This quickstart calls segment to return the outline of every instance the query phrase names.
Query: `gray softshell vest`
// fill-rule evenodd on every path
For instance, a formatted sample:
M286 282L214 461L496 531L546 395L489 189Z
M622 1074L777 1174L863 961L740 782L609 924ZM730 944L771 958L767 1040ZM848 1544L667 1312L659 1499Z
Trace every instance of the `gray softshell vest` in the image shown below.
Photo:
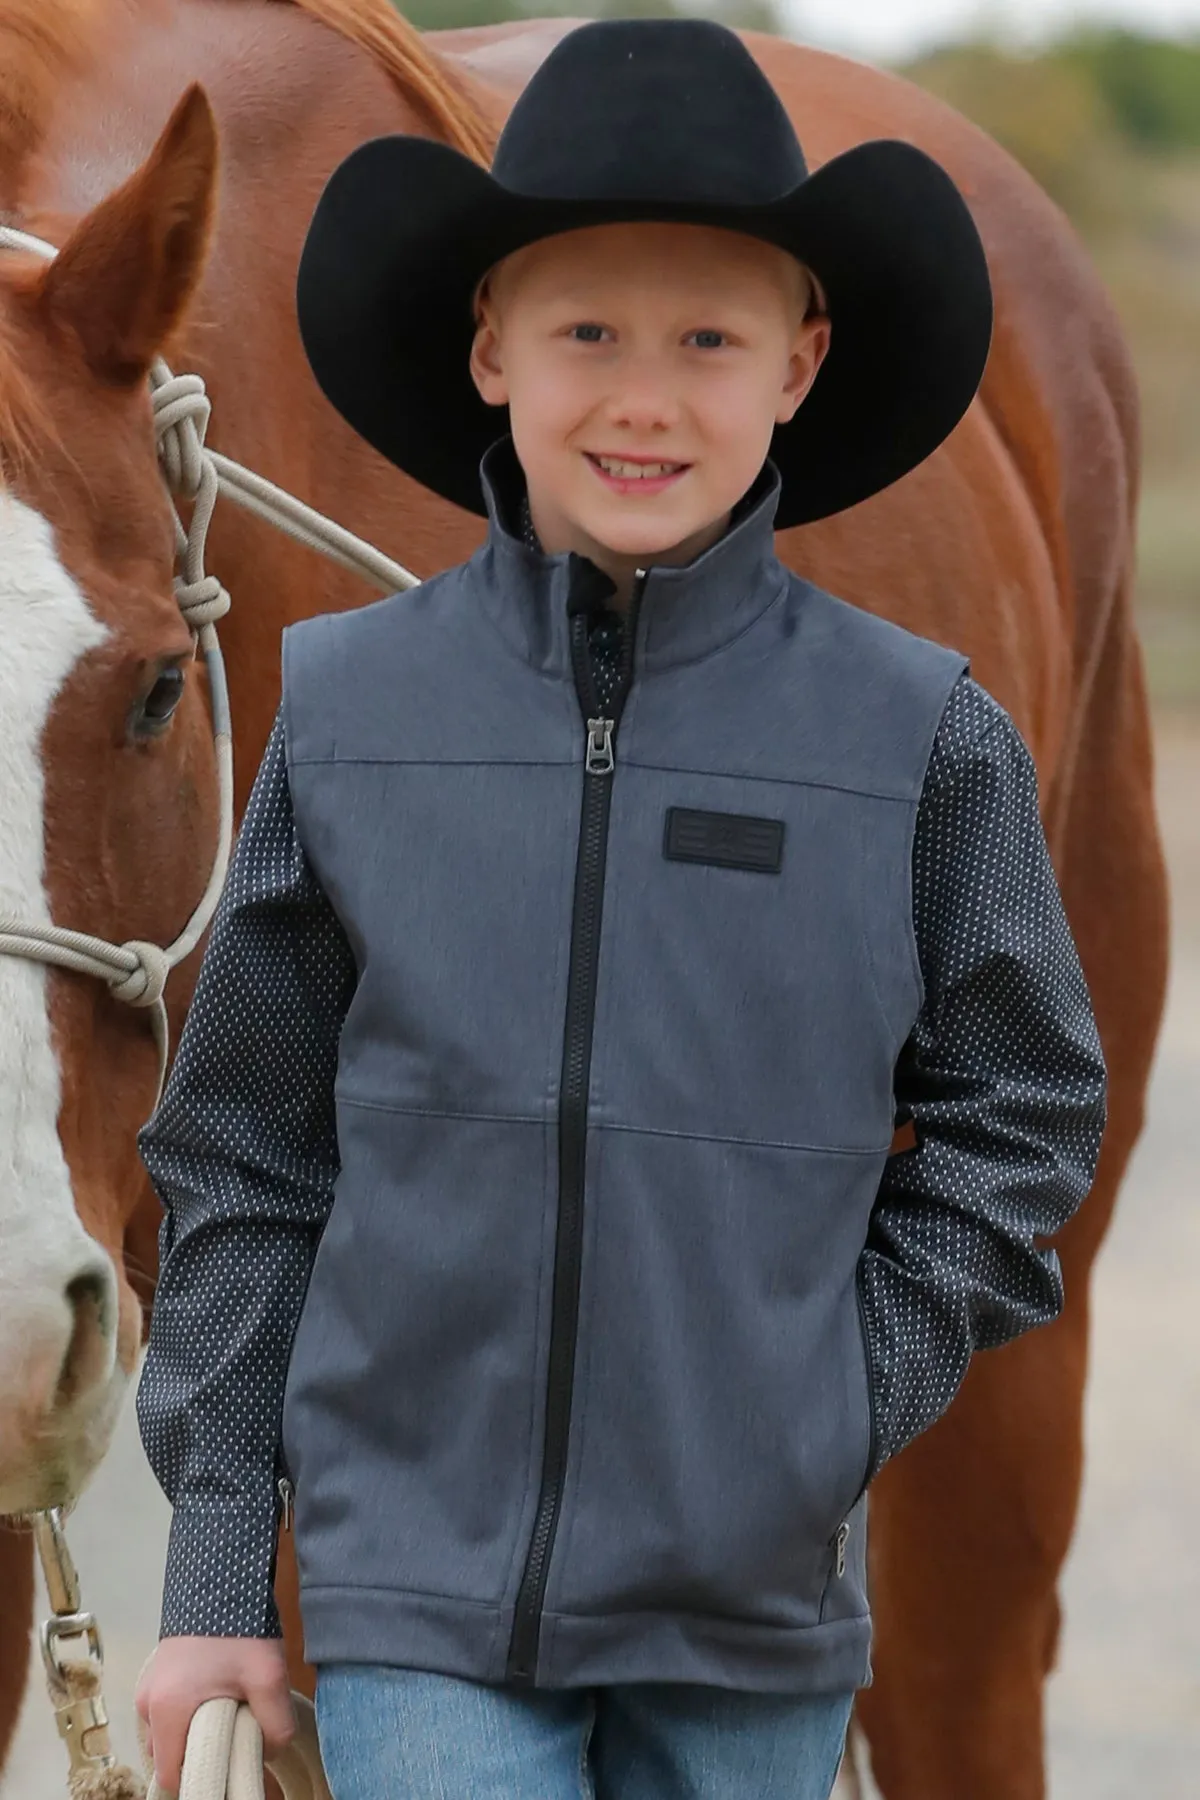
M535 553L511 531L496 486L500 445L484 459L490 535L474 558L405 595L290 625L283 638L283 698L290 784L300 840L347 933L360 973L341 1036L335 1091L341 1167L294 1341L282 1414L308 1659L373 1661L553 1687L655 1680L792 1692L848 1689L870 1678L864 1510L877 1424L855 1273L894 1128L893 1068L923 999L912 921L911 853L916 807L940 715L967 659L827 594L781 566L772 549L778 482L771 465L730 532L688 567L653 567L636 594L630 683L616 725L587 727L586 610L612 589L585 558Z

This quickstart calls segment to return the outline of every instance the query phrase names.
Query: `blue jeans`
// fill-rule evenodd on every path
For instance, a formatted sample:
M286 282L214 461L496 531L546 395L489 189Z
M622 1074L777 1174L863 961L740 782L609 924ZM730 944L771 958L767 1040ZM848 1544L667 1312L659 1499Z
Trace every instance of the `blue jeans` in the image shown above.
M842 1752L854 1694L803 1696L732 1692L701 1686L645 1684L549 1691L492 1687L442 1675L388 1666L339 1663L318 1665L315 1704L322 1758L334 1800L828 1800Z

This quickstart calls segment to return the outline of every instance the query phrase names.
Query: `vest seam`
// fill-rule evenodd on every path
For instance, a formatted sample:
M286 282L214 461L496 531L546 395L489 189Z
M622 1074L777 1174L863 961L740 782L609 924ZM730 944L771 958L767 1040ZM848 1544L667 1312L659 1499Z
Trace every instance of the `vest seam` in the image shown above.
M363 1099L341 1092L335 1087L334 1095L336 1102L364 1110L401 1115L494 1122L525 1123L543 1125L551 1122L551 1114L530 1115L415 1106L394 1102Z
M384 1595L405 1594L445 1601L479 1610L494 1611L503 1614L506 1609L504 1600L480 1600L448 1593L435 1589L427 1589L402 1583L391 1584L384 1586L377 1583L362 1583L342 1581L335 1583L305 1583L302 1590L306 1593L372 1592Z
M300 756L293 758L293 766L330 766L334 765L402 767L413 766L446 767L573 767L580 761L580 757L560 758L441 757L365 756Z
M596 1119L594 1113L589 1119L589 1128L598 1131L620 1131L687 1141L724 1143L752 1148L766 1148L800 1152L805 1154L874 1157L887 1150L891 1140L872 1147L813 1144L808 1142L690 1131ZM339 1103L363 1110L398 1115L476 1121L545 1125L552 1122L552 1114L531 1115L408 1106L395 1102L360 1099L335 1090L335 1098Z
M561 1608L546 1611L547 1620L567 1622L594 1622L602 1625L615 1618L676 1619L708 1625L744 1627L753 1632L806 1633L825 1631L864 1620L870 1615L866 1612L843 1619L819 1621L808 1624L779 1624L760 1620L746 1615L668 1607L662 1608L607 1608L603 1611L572 1611ZM388 1584L343 1582L333 1583L304 1583L303 1592L308 1594L373 1593L385 1596L404 1595L440 1600L475 1610L504 1614L508 1608L503 1600L482 1600L402 1583Z
M627 754L623 760L624 767L637 767L656 772L714 777L722 779L742 780L844 793L901 805L916 806L920 793L890 793L867 787L860 787L834 781L813 779L784 774L762 774L751 771L737 771L646 761Z
M913 807L919 803L919 794L888 793L875 789L784 774L769 774L654 762L627 755L623 759L623 767L635 767L650 771L721 779L740 780L842 793ZM379 757L331 756L297 756L290 759L292 767L330 766L338 763L350 766L497 767L574 767L580 759L521 758Z
M665 1607L659 1608L607 1608L603 1611L574 1612L560 1608L546 1614L546 1618L566 1622L595 1622L602 1625L613 1619L647 1619L652 1620L675 1619L696 1623L701 1626L712 1625L744 1628L756 1633L761 1631L798 1634L823 1631L867 1620L869 1611L834 1620L819 1620L809 1624L782 1624L764 1621L747 1615Z
M682 1141L713 1142L755 1148L767 1148L801 1152L807 1154L870 1157L877 1156L889 1148L891 1140L873 1147L863 1147L815 1144L806 1142L689 1131L592 1119L592 1128L598 1131L620 1131L676 1139Z

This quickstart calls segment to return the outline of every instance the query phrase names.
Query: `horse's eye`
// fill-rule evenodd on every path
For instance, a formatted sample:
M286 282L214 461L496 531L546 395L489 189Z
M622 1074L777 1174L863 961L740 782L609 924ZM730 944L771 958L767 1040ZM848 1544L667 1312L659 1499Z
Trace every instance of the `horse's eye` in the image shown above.
M135 735L148 736L165 729L182 695L185 681L183 670L177 667L169 667L161 673L135 712L133 727Z

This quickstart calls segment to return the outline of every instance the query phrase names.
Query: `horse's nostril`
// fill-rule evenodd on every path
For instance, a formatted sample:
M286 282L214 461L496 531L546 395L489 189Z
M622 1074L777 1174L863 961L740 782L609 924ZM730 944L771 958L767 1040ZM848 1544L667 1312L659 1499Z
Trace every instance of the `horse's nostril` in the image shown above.
M110 1361L111 1311L112 1299L111 1282L105 1269L93 1266L74 1277L66 1286L65 1294L72 1316L71 1337L63 1360L55 1394L55 1408L66 1405L102 1377Z
M109 1295L109 1284L105 1270L92 1268L74 1277L67 1285L66 1292L71 1307L77 1311L83 1304L88 1303L95 1307L101 1316L101 1323L107 1310Z

